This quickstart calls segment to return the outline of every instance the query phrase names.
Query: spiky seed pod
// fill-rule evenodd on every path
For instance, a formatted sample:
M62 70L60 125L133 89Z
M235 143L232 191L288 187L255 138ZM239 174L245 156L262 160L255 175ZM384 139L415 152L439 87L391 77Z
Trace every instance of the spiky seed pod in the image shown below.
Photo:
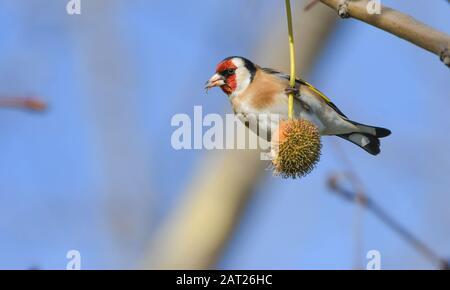
M274 173L285 178L299 178L305 176L313 170L320 158L321 146L321 141L319 131L317 127L309 121L301 119L294 119L280 122L279 127L272 141L272 150Z

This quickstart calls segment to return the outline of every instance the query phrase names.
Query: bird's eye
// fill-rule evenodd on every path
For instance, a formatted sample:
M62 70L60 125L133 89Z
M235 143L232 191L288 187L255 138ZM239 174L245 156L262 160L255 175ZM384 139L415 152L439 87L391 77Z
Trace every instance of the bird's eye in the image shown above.
M222 74L226 77L233 75L235 73L235 69L227 69L223 71Z

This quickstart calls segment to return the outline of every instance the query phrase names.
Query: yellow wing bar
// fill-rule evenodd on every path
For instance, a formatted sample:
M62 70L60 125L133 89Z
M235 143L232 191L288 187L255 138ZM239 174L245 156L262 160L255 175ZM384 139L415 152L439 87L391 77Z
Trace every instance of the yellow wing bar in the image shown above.
M321 92L318 90L313 86L307 82L303 80L300 79L299 81L300 83L305 85L316 93L322 98L324 99L328 106L329 106L332 108L339 114L343 117L347 118L345 114L326 96Z
M332 103L330 99L321 92L318 90L313 86L307 82L303 80L301 80L301 82L308 86L311 89L319 95L328 103Z

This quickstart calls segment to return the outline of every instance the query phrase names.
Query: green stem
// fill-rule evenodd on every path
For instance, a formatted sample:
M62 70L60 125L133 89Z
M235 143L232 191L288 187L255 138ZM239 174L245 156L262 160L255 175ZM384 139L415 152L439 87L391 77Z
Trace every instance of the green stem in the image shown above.
M286 6L287 17L288 29L289 40L290 62L290 85L293 89L295 87L295 83L296 79L295 74L295 53L294 40L292 22L292 14L291 9L290 0L285 0ZM294 95L292 92L290 95L289 93L288 110L288 115L289 119L293 119L294 115Z

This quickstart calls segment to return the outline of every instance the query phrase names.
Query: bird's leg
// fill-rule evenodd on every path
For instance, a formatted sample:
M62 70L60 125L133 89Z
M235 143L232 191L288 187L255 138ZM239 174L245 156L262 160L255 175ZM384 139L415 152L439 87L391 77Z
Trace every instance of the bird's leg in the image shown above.
M295 87L295 88L288 86L285 90L285 92L287 95L292 94L295 96L293 97L299 97L300 95L300 91L298 87Z
M301 98L300 93L300 88L298 87L294 88L290 87L288 87L285 89L285 93L288 95L292 93L297 100L299 100L300 103L302 107L305 111L310 113L311 111L311 107Z

